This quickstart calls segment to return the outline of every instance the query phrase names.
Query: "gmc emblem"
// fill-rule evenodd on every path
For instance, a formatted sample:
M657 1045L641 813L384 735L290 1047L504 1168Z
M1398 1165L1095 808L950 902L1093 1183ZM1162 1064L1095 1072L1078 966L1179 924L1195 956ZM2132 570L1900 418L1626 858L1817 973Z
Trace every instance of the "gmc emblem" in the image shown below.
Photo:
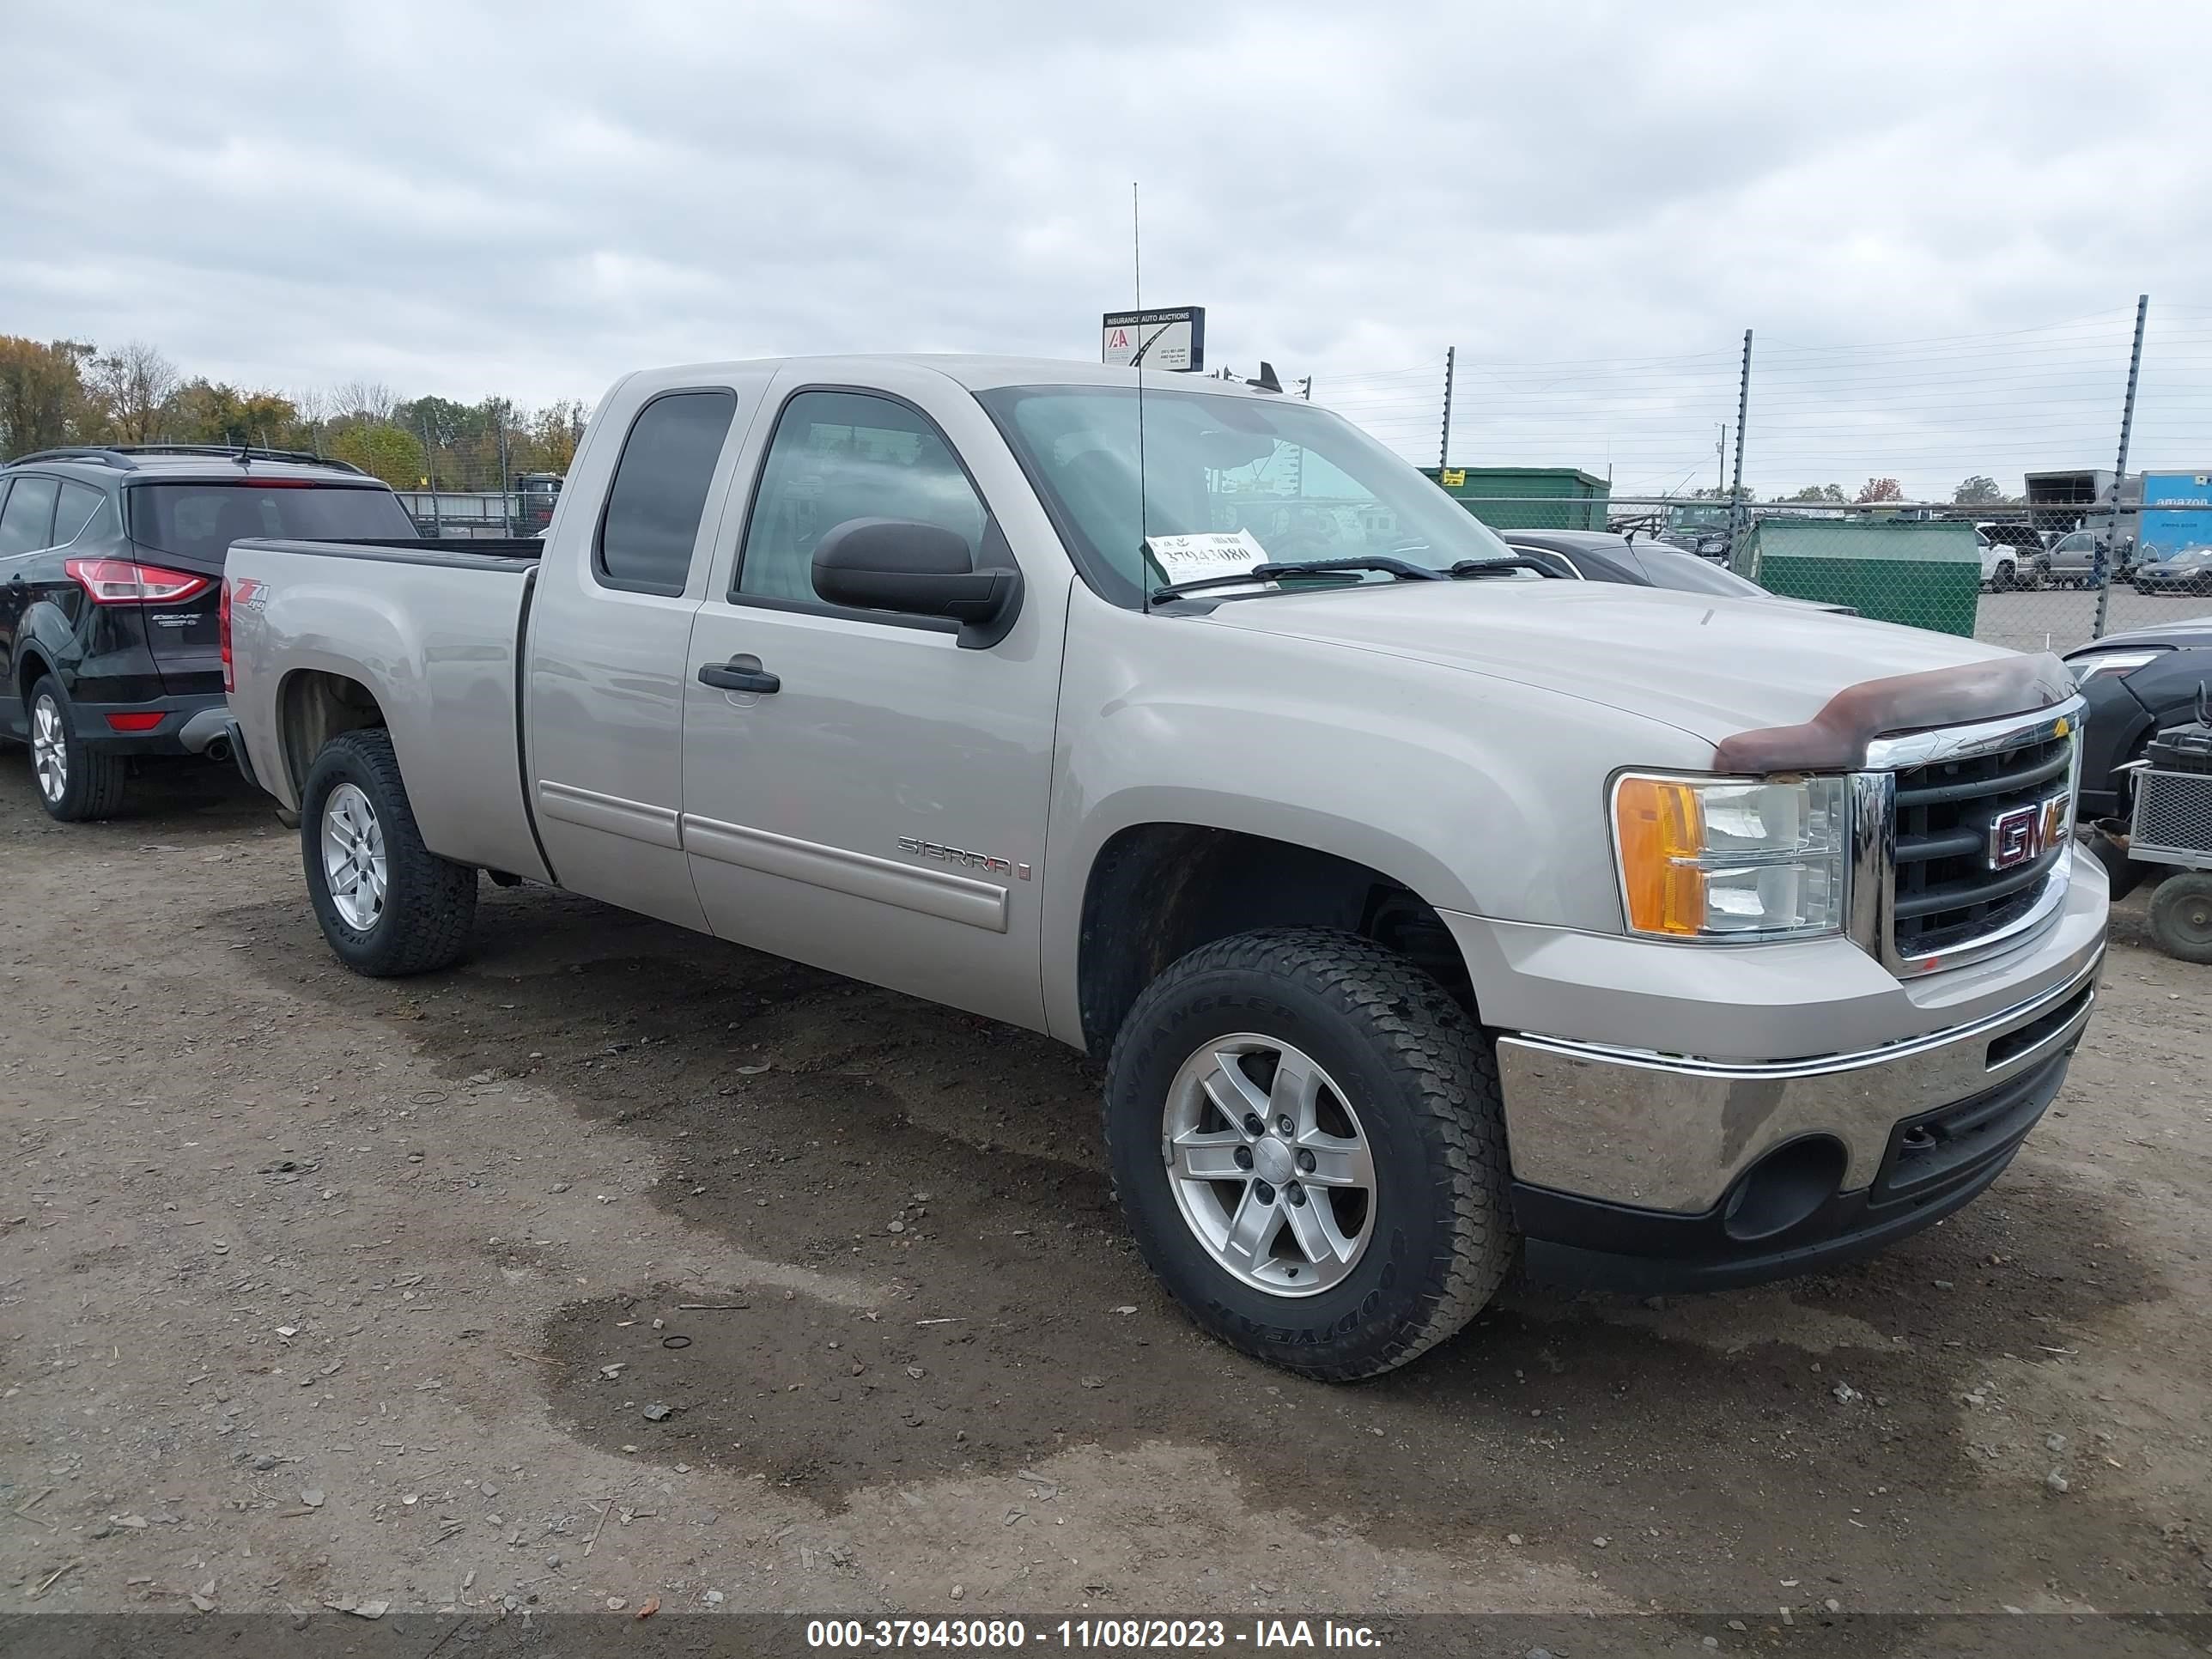
M1989 866L1994 871L2005 871L2032 863L2066 838L2071 831L2071 794L2063 793L2038 805L2013 809L1993 820L1989 838Z

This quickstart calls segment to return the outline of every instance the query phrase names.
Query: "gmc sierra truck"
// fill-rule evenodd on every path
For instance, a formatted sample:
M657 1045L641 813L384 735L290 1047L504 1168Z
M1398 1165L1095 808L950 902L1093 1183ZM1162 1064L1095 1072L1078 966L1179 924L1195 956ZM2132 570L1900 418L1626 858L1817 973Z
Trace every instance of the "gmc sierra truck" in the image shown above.
M854 357L694 366L629 375L599 405L544 540L480 553L393 544L243 540L230 552L222 611L235 754L300 828L308 896L332 950L366 975L438 969L465 951L481 877L542 883L1054 1036L1106 1060L1105 1138L1120 1200L1146 1259L1201 1326L1248 1352L1311 1376L1347 1380L1396 1367L1463 1326L1513 1270L1636 1289L1733 1285L1849 1260L1952 1213L1997 1177L2059 1088L2093 1006L2106 936L2106 876L2072 842L2081 697L2057 660L1848 617L1704 594L1548 580L1400 459L1325 409L1225 382L1006 359Z

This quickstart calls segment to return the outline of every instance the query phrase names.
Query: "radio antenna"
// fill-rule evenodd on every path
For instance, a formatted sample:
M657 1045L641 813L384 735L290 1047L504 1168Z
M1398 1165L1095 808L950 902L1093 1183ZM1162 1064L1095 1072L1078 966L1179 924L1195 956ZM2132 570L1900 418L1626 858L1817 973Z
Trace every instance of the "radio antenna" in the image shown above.
M1145 321L1141 297L1141 252L1140 209L1138 182L1132 182L1133 274L1139 347L1132 361L1136 375L1136 398L1139 449L1139 513L1140 534L1139 579L1146 589L1146 606L1149 609L1150 583L1145 580L1144 567L1148 553L1149 531L1146 463L1143 362L1151 341L1144 337Z

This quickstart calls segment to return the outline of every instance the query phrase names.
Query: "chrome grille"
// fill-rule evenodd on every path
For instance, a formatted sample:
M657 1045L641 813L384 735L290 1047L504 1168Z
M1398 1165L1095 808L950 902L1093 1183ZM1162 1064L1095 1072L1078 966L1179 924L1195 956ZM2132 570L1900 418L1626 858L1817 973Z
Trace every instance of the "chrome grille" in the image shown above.
M1848 934L1860 947L1901 978L1963 965L2023 945L2056 921L2065 903L2072 865L2071 804L2078 791L2080 725L2086 701L2077 695L2037 713L1878 738L1868 744L1862 769L1853 775ZM2036 832L2023 836L2022 817L2037 823Z
M2076 734L2064 725L2058 732L2031 732L2017 742L1984 752L1942 757L1898 769L1894 783L1894 874L1889 908L1889 954L1904 963L1951 952L2008 929L2034 910L2069 854L2072 781ZM1999 868L2008 830L2021 861ZM2047 819L2042 809L2062 796L2067 799Z

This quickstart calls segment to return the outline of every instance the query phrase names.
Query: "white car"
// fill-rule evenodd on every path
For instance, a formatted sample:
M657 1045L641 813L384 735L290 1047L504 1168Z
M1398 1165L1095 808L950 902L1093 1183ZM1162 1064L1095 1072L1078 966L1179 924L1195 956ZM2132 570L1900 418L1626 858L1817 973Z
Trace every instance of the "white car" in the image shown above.
M1981 582L1984 588L1994 592L2006 591L2021 586L2018 562L2021 556L2021 550L2010 544L1992 539L1984 527L1977 526L1975 532L1981 563Z

